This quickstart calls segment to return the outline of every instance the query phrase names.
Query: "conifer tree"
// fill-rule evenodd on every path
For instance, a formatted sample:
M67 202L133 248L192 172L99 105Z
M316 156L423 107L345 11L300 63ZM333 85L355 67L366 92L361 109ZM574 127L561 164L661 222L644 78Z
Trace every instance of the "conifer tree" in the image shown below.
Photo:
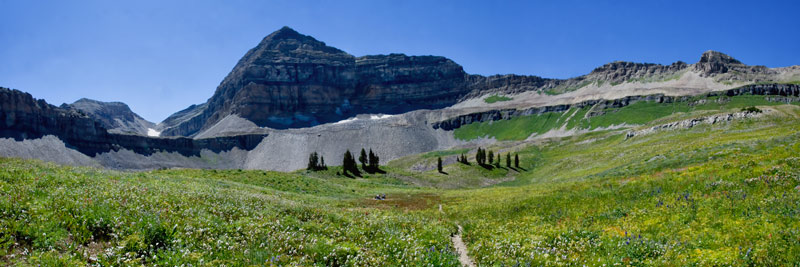
M380 165L380 161L378 156L370 149L368 157L369 163L369 169L374 172L375 172L379 171Z
M506 166L507 168L511 168L511 158L510 153L507 153L506 158Z
M351 156L351 155L348 149L343 156L342 167L342 171L344 175L348 175L347 174L349 170L349 163Z
M362 168L362 169L367 170L367 165L368 161L366 152L365 152L364 148L362 148L360 153L359 160L360 164L361 162Z
M320 156L320 160L319 167L320 170L326 170L328 169L326 165L324 160L324 156Z
M352 154L349 150L347 150L344 155L343 164L343 171L346 175L349 171L352 175L356 176L360 176L360 172L357 167L355 159Z
M484 165L485 163L485 150L479 147L477 150L476 155L476 160L479 165Z
M438 172L443 173L443 170L442 161L441 157L438 157L437 164L437 166Z
M519 168L519 159L518 154L515 153L515 157L514 162L516 168Z
M490 150L488 153L488 164L494 164L494 155L493 151Z
M317 169L318 165L318 160L317 156L318 156L317 152L314 152L309 155L308 165L307 166L307 170L312 171L318 170Z

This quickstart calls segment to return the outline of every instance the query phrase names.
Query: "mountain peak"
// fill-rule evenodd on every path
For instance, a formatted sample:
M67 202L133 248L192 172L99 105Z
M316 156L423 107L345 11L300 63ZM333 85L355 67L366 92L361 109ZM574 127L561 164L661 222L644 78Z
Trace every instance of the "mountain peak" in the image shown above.
M733 64L742 64L741 62L730 56L726 54L717 51L709 50L704 52L701 57L699 63L712 63Z
M742 63L734 58L726 54L716 51L710 50L703 53L701 57L699 62L695 65L695 69L702 72L704 76L705 75L712 75L726 73L731 69L747 67Z
M105 102L86 98L82 98L71 104L64 104L60 107L78 110L82 112L100 123L105 128L112 132L119 133L134 133L146 136L148 128L152 128L156 125L142 118L131 110L127 104L120 102Z
M126 103L116 101L108 102L102 101L86 98L81 98L73 103L72 105L81 104L101 105L114 106L122 106L125 108L129 108Z
M277 39L295 39L304 37L304 35L303 35L291 28L287 26L283 26L283 27L272 33L267 36L267 38L270 38L274 40Z
M260 50L265 51L269 50L284 53L292 51L315 51L333 54L345 54L345 52L333 47L327 46L324 42L316 40L316 39L310 36L302 34L287 26L285 26L273 32L265 37L254 49L256 51Z

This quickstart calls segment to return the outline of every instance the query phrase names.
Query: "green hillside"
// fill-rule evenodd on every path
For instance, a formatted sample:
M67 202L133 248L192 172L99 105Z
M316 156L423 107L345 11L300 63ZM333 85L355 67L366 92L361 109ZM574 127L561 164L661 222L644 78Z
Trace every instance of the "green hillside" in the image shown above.
M456 138L463 140L470 140L483 137L488 137L500 140L523 140L534 134L541 135L553 130L595 130L613 127L645 125L660 119L670 118L674 119L692 117L703 114L708 111L736 111L749 106L765 106L780 105L780 102L770 102L765 99L770 96L756 95L742 95L731 97L695 97L688 101L669 103L661 103L645 101L636 102L630 105L619 108L613 108L595 109L591 106L580 108L572 108L564 112L549 112L541 114L515 117L508 120L493 121L467 124L462 126L454 131ZM595 115L589 116L590 111Z
M125 266L153 265L232 266L264 265L361 266L459 266L450 238L460 224L470 257L481 266L629 265L666 266L707 265L762 266L793 265L800 260L800 107L775 104L758 97L746 96L725 102L698 105L639 103L584 120L585 109L493 123L497 139L520 140L528 135L514 133L521 129L541 131L561 125L599 128L623 122L631 124L652 124L739 109L753 105L770 110L761 117L682 129L662 131L626 139L623 131L605 130L565 137L528 141L504 141L486 148L504 155L500 167L477 166L474 159L475 147L463 147L400 158L383 167L385 174L369 174L355 180L337 175L339 168L318 172L299 171L290 173L232 170L163 170L144 172L121 172L89 168L60 166L31 160L0 159L0 262L5 265L71 266L76 265ZM439 157L449 160L465 153L473 164L447 163L441 174L433 167ZM505 166L506 153L520 155L520 167ZM373 195L385 192L387 200L372 200Z

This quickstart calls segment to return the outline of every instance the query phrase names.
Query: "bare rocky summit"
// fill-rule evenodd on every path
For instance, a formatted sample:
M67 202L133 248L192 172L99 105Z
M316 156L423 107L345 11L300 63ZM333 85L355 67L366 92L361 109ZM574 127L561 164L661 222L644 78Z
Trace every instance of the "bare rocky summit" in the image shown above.
M134 112L125 104L121 102L105 102L83 98L71 104L62 104L61 107L74 109L84 113L100 123L105 128L114 133L129 133L143 135L148 135L148 130L154 128L155 124L144 119Z

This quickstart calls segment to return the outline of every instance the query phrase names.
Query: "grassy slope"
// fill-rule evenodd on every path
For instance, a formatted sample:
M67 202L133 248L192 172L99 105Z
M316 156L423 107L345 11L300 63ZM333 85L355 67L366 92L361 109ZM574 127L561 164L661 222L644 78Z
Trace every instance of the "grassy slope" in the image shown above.
M509 120L503 120L490 122L474 123L462 126L454 131L455 137L462 140L470 140L482 137L492 137L498 140L524 140L532 134L543 134L551 130L562 128L566 130L575 129L585 129L592 130L619 125L644 125L659 119L669 117L679 118L684 117L692 117L709 110L720 111L737 111L743 107L760 105L764 106L779 105L780 103L766 101L764 96L745 95L733 97L724 97L722 102L719 97L702 98L706 100L704 104L690 105L693 101L702 99L698 97L692 101L672 103L639 102L620 108L612 108L603 110L604 114L586 118L586 114L590 107L580 109L574 108L562 113L553 112L535 115L515 117Z
M365 197L386 191L401 206L404 200L392 192L425 193L406 186L397 186L390 178L374 177L368 180L329 177L324 179L275 172L180 170L128 173L81 168L62 167L31 161L0 159L0 246L5 264L71 265L97 262L102 265L176 265L187 264L212 266L246 264L283 265L293 263L304 265L415 265L425 262L453 266L458 262L449 248L449 235L454 229L453 225L441 219L438 213L419 210L425 205L397 208L376 206Z
M420 154L389 163L386 174L374 174L365 179L350 179L335 175L337 168L317 173L285 173L254 171L172 170L131 173L69 167L12 159L0 159L0 245L3 263L43 265L99 263L106 265L180 265L184 263L213 266L242 264L363 265L458 265L448 243L457 222L464 227L463 236L475 261L484 265L527 263L535 265L595 265L624 263L636 265L779 265L800 262L800 194L798 190L800 170L800 111L794 105L782 105L775 114L759 119L698 126L689 130L666 131L625 140L619 132L603 131L533 143L498 143L488 149L521 154L521 169L500 168L488 169L473 165L452 164L445 166L446 175L431 171L412 171L412 166L434 162L436 158L475 153L464 149ZM405 185L404 181L415 181L446 187L472 187L501 182L488 188L443 190ZM572 113L577 117L588 110L573 110L553 120L563 124ZM368 196L386 192L388 201L371 201ZM692 114L679 112L658 120L680 119Z
M530 171L505 186L467 191L449 191L445 197L451 219L461 222L465 230L465 238L476 261L486 264L530 263L534 265L563 263L595 265L622 263L638 265L785 265L800 261L800 193L796 187L800 184L800 126L796 118L778 117L768 119L694 128L690 130L670 131L625 141L619 134L599 134L570 138L528 149L524 155L536 161ZM797 117L796 107L780 107Z

